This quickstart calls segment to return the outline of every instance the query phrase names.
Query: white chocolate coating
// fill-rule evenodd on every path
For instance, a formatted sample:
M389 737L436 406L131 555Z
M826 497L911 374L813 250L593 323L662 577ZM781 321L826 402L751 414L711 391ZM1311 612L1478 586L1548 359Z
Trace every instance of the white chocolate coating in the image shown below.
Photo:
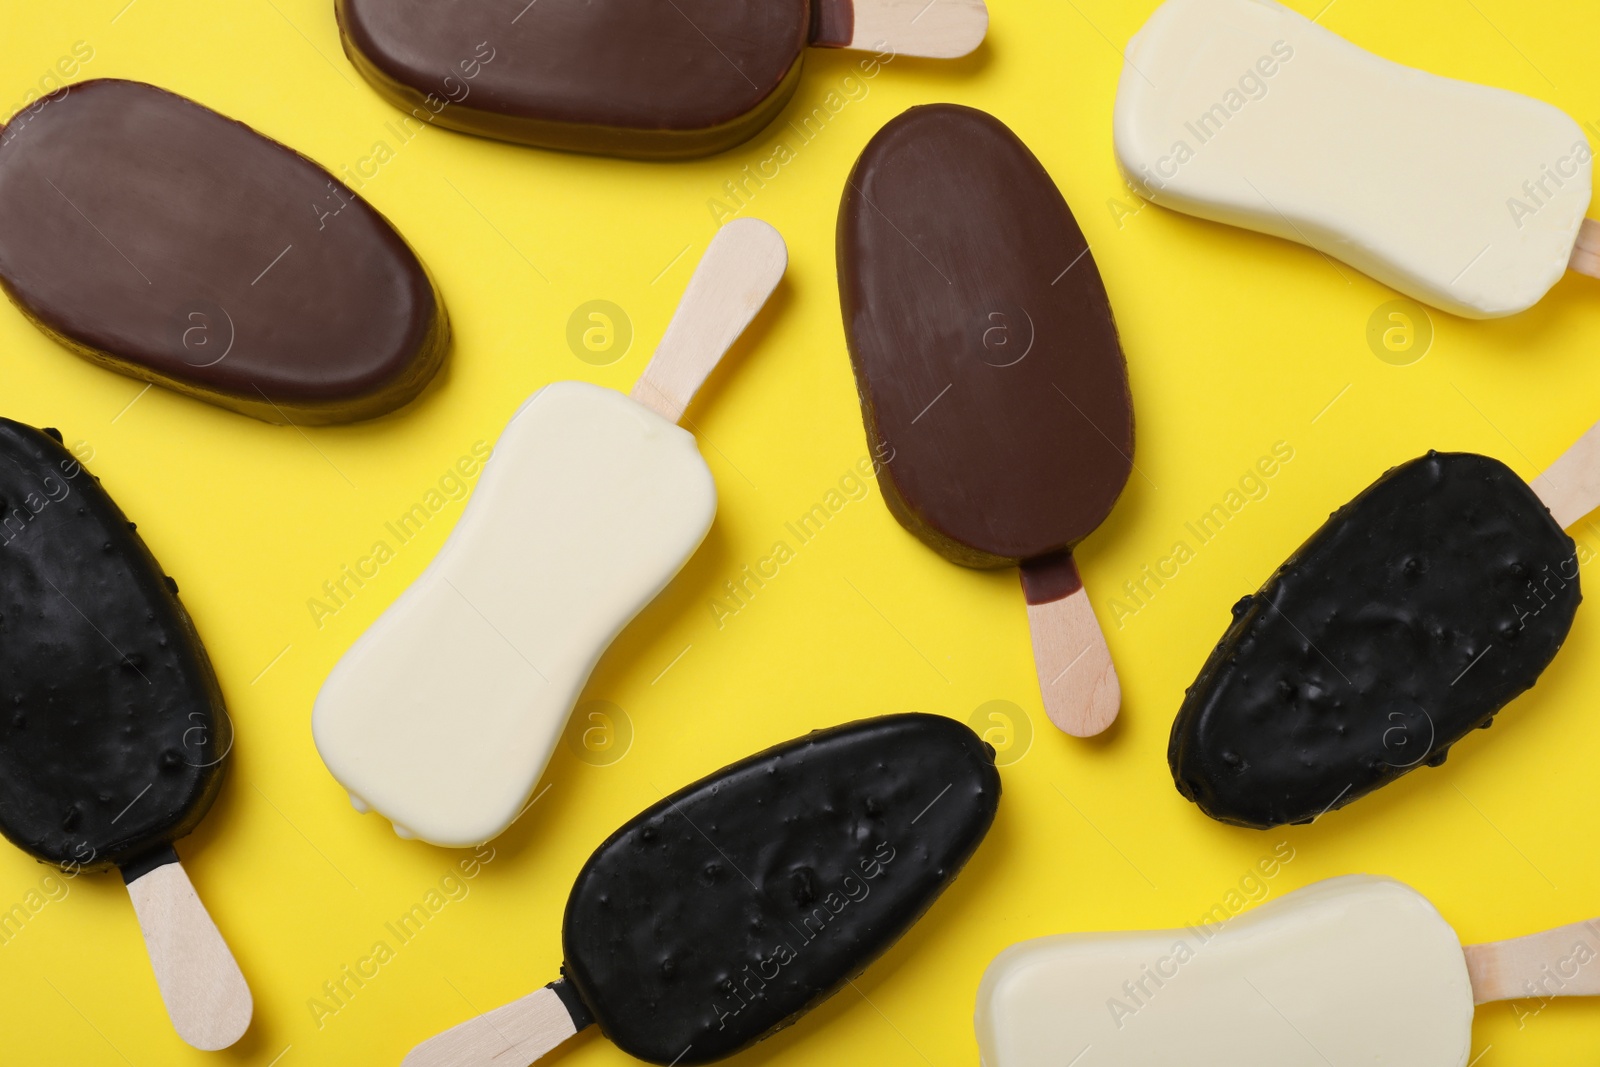
M1272 0L1166 0L1128 44L1113 118L1115 151L1123 176L1151 201L1199 216L1308 244L1409 296L1469 318L1512 315L1537 303L1566 270L1591 196L1592 150L1578 124L1556 107L1517 93L1437 76L1379 58Z
M1002 952L986 971L979 988L976 1023L983 1067L1149 1067L1178 1063L1190 1067L1323 1067L1361 1064L1367 1067L1462 1067L1468 1062L1474 1002L1463 952L1453 930L1426 899L1396 880L1350 875L1314 884L1216 926L1159 932L1064 935L1023 942Z
M661 591L698 547L710 528L717 502L713 479L690 434L617 391L579 382L558 382L532 395L507 425L460 520L434 561L335 666L317 698L312 728L320 755L360 810L373 809L390 819L398 833L448 847L471 846L497 836L516 818L532 792L598 659L622 628Z

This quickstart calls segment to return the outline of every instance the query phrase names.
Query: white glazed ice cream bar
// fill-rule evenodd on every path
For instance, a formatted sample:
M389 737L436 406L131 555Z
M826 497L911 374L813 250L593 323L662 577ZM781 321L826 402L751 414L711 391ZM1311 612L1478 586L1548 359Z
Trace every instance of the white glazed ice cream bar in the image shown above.
M456 528L427 570L350 649L328 677L313 708L313 735L323 760L360 810L382 813L400 834L448 847L467 847L498 836L523 810L595 665L613 639L674 577L709 532L717 504L713 479L692 435L675 425L700 384L776 288L788 261L783 239L766 223L744 218L726 225L713 240L649 366L630 396L584 382L556 382L534 393L509 422Z
M1184 212L1307 244L1416 299L1473 319L1511 315L1536 304L1569 268L1600 274L1600 226L1583 227L1591 196L1592 150L1577 122L1552 105L1506 90L1445 78L1381 59L1273 0L1167 0L1129 42L1117 95L1114 123L1115 154L1125 177L1146 199Z
M1319 882L1224 922L1156 932L1068 934L1023 942L999 954L980 983L975 1024L984 1067L1154 1067L1323 1067L1361 1064L1388 1067L1466 1067L1475 1004L1527 996L1600 994L1600 976L1574 967L1571 961L1600 955L1600 920L1506 941L1462 948L1452 928L1424 896L1392 879L1355 875Z

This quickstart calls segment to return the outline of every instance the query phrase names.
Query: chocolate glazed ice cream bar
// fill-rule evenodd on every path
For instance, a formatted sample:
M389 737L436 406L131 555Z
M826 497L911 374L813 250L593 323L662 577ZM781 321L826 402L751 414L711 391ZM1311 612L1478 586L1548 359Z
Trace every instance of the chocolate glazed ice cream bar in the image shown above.
M1001 790L992 750L963 724L933 715L907 714L869 719L816 732L745 759L684 788L632 819L596 850L577 877L564 914L562 980L426 1041L407 1055L403 1067L506 1067L531 1063L594 1023L625 1053L650 1063L686 1066L721 1061L800 1019L885 953L933 904L973 855L993 821Z
M1563 532L1600 504L1600 428L1597 424L1530 486L1496 459L1469 453L1432 453L1392 469L1338 511L1271 576L1259 592L1235 604L1232 622L1186 695L1172 728L1168 760L1179 792L1217 820L1255 828L1306 822L1355 800L1424 764L1440 765L1456 742L1476 728L1487 728L1499 710L1534 683L1562 646L1581 598L1575 543Z
M218 794L234 739L211 663L176 590L122 511L60 442L60 434L0 418L0 830L17 848L74 874L119 868L136 911L164 1004L180 1037L198 1049L217 1050L233 1044L250 1024L253 1000L238 967L182 867L172 844L195 829Z
M1071 552L1109 513L1133 468L1133 415L1125 363L1106 292L1083 234L1047 171L1007 126L983 112L952 104L912 108L888 124L867 145L848 180L838 221L837 259L843 318L867 432L875 454L894 456L880 468L879 481L890 510L907 529L955 564L984 568L1020 566L1044 706L1053 722L1068 733L1087 737L1105 730L1119 713L1120 689L1109 653Z
M1548 103L1508 91L1434 75L1380 58L1273 0L1167 0L1129 42L1113 120L1116 157L1126 179L1145 197L1167 207L1309 245L1412 297L1469 318L1513 315L1536 304L1570 270L1600 278L1600 222L1584 219L1592 196L1593 151L1577 121Z
M783 110L798 86L807 45L871 51L882 56L960 57L979 47L987 31L988 15L983 0L674 0L457 0L335 0L344 49L354 65L386 100L424 122L534 146L621 156L666 159L702 156L728 149L755 135Z
M1031 940L1006 949L987 969L979 988L975 1026L984 1067L1061 1067L1081 1055L1081 1067L1148 1067L1181 1063L1189 1067L1317 1067L1390 1064L1408 1067L1467 1067L1475 1005L1532 997L1600 995L1600 969L1582 966L1600 954L1600 919L1504 941L1465 946L1431 902L1410 887L1388 878L1353 875L1315 883L1227 921L1165 931L1069 934Z
M444 305L422 265L393 227L364 200L307 158L201 105L145 83L97 79L62 89L14 116L0 132L0 285L33 325L80 356L109 369L275 423L341 423L381 416L417 398L444 361L450 335Z

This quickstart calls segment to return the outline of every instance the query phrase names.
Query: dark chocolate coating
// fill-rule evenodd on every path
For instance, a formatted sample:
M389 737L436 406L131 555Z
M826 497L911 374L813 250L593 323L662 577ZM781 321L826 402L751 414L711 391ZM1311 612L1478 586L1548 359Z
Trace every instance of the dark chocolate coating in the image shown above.
M1128 479L1133 451L1133 418L1126 368L1107 296L1085 238L1048 173L1015 135L996 118L972 108L943 104L914 107L887 124L865 148L846 186L838 222L837 256L842 312L870 446L894 459L880 467L879 481L890 509L904 526L953 562L976 567L1006 566L1069 550L1104 520Z
M817 732L757 754L689 786L633 819L600 847L581 871L568 902L563 933L567 975L608 1036L627 1054L655 1063L702 1064L729 1056L796 1020L860 972L905 933L963 868L993 822L1001 785L990 748L961 723L928 714L877 717Z
M1178 790L1214 819L1258 829L1303 822L1362 797L1422 764L1442 764L1451 745L1475 728L1488 727L1497 711L1532 685L1561 647L1581 599L1575 546L1527 484L1501 462L1475 453L1431 453L1392 469L1340 510L1277 570L1260 591L1235 605L1233 622L1189 690L1172 729L1168 758Z
M530 5L503 0L337 0L335 6L345 50L354 65L388 102L411 114L416 125L432 123L475 134L549 148L644 158L689 158L725 150L750 138L776 117L796 90L812 20L810 0L544 0Z
M231 727L209 659L176 590L125 515L54 435L0 417L0 830L12 843L47 863L93 870L134 863L194 830L217 794L232 745Z
M138 81L94 80L62 89L15 116L0 133L0 284L32 323L74 352L108 368L273 422L346 422L382 415L414 399L438 370L449 344L448 318L426 272L399 234L366 202L310 160L199 104Z

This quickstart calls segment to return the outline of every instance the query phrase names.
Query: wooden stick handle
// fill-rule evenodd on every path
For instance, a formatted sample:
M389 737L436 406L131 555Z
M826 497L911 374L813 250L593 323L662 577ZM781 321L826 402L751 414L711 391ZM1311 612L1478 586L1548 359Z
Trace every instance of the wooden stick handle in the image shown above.
M780 234L766 222L750 218L731 221L717 232L700 262L654 355L629 395L674 423L678 422L698 389L775 290L787 267L787 248Z
M587 1026L590 1021L586 1017L577 1021L557 989L558 982L457 1026L419 1044L402 1060L402 1067L527 1067Z
M249 1026L253 1011L252 995L233 956L174 853L172 859L126 882L166 1010L179 1036L193 1047L210 1052L233 1046Z
M1574 271L1600 279L1600 222L1586 218L1581 225L1577 241L1569 263L1569 268Z
M819 26L812 42L817 45L887 53L897 56L950 59L965 56L976 50L986 37L989 19L985 0L821 0Z
M1600 918L1513 939L1464 947L1475 1004L1514 999L1541 999L1558 996L1600 996Z
M1041 693L1047 715L1058 728L1073 736L1088 737L1104 732L1116 719L1120 709L1120 684L1104 637L1070 553L1023 563L1022 578Z
M1593 426L1545 471L1532 481L1532 488L1549 509L1558 525L1566 529L1600 505L1600 422Z

